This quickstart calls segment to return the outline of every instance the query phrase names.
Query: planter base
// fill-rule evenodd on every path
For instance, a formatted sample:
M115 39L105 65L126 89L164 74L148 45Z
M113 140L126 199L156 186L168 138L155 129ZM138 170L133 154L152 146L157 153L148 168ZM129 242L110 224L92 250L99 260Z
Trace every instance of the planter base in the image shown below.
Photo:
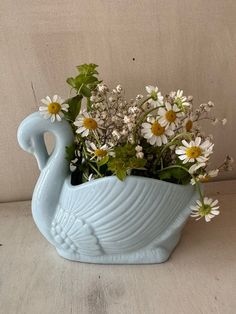
M108 255L105 254L101 256L88 256L80 254L73 254L63 250L57 248L57 253L62 257L69 260L82 262L86 263L103 264L157 264L162 263L168 260L171 254L180 240L180 234L175 235L170 238L162 245L155 248L144 249L137 252L132 253Z

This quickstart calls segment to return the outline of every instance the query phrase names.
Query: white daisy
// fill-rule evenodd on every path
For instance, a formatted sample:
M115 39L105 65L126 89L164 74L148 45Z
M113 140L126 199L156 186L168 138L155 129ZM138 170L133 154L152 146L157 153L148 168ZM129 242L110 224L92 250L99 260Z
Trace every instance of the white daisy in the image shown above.
M42 114L45 119L49 119L50 117L52 124L55 120L60 121L61 121L64 116L63 111L67 112L69 107L69 105L64 103L64 101L60 96L56 95L54 95L52 99L48 96L47 96L43 99L41 99L41 101L44 105L45 106L40 106L39 109L40 113Z
M203 202L202 202L198 200L196 201L197 205L189 207L192 209L191 217L195 217L197 221L203 217L204 217L206 222L208 222L217 215L219 215L220 211L218 210L219 208L219 206L215 206L218 204L218 200L214 200L210 198L206 197L204 197Z
M215 170L211 170L203 174L199 174L199 175L195 177L195 181L194 179L191 179L191 184L194 185L195 185L196 181L199 181L204 183L209 181L211 178L216 177L217 177L219 173L219 169L213 169Z
M182 140L182 143L184 146L177 147L175 151L179 158L179 159L183 161L183 164L186 164L187 162L194 163L198 162L198 165L203 164L207 161L209 156L213 151L212 151L214 144L213 144L208 140L205 141L201 144L202 139L200 137L196 137L196 139L189 142L189 144L186 140Z
M87 151L93 155L91 159L91 160L95 158L98 160L100 160L109 155L112 156L114 156L114 152L111 151L112 148L107 145L108 144L102 145L102 146L98 148L94 143L90 142L86 142L87 146Z
M168 136L172 136L174 133L171 129L161 126L159 122L154 118L149 118L149 123L145 122L146 123L142 123L142 128L141 132L144 138L146 138L148 142L152 145L157 146L162 146L160 145L165 144L168 142L167 137Z
M147 96L152 98L149 101L148 99L148 103L152 105L154 108L163 104L163 99L164 97L160 94L162 93L158 91L158 87L153 87L155 86L148 85L147 87L146 85L146 90L148 93L148 95Z
M180 110L185 110L185 107L188 107L192 105L187 101L187 97L185 96L183 96L183 90L178 90L176 93L175 97L174 98L174 102Z
M165 108L159 108L158 113L160 115L160 119L158 120L161 125L162 126L166 127L170 127L173 131L179 123L180 121L180 117L184 116L183 115L183 111L182 113L175 103L173 106L170 103L166 102L165 104Z
M76 120L74 123L74 124L77 128L76 133L81 134L82 137L84 137L88 136L91 131L94 131L99 129L102 122L101 120L93 118L85 111L83 112L77 116Z

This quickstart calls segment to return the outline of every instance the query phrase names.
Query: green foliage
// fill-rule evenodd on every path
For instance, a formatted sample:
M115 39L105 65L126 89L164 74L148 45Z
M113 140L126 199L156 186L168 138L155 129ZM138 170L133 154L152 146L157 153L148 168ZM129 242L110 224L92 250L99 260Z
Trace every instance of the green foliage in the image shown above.
M70 161L74 159L75 157L75 151L76 147L74 143L69 146L66 146L66 160Z
M108 162L108 170L109 170L117 176L120 180L124 180L127 174L127 172L133 169L141 169L145 168L146 160L137 158L136 156L135 145L130 144L126 144L123 146L117 147L114 149L115 153L115 157L110 158Z
M99 167L100 167L108 163L109 159L109 156L105 156L105 157L98 161L98 163L97 163Z
M75 121L76 118L80 111L81 107L82 98L84 98L80 95L77 95L73 97L66 100L66 103L69 104L69 109L67 113L65 113L67 119L72 122Z
M162 180L171 182L179 184L184 184L182 185L189 183L189 182L191 178L190 174L185 171L184 169L178 168L171 168L160 172L159 175L159 179Z
M98 73L96 69L98 66L95 64L83 64L76 67L80 74L75 77L71 77L67 79L67 83L74 89L76 90L77 94L81 95L87 98L91 97L91 91L95 89L96 86L100 83L101 83L96 76Z

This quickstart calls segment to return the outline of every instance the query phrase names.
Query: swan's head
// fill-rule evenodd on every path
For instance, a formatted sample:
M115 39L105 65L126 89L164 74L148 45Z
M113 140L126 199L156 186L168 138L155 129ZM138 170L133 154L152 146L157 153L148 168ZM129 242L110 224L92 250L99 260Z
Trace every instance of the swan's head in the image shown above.
M45 121L40 114L37 112L30 115L23 120L18 129L17 133L17 137L20 147L27 152L32 154L36 157L40 170L42 170L48 158L48 155L44 141L43 135L44 133L44 127Z
M18 129L17 136L19 144L22 149L34 155L37 159L40 170L42 170L46 164L49 156L45 145L44 138L44 132L50 132L56 137L55 156L57 152L63 154L63 159L65 158L64 156L65 146L71 145L74 141L74 137L73 133L69 124L66 120L59 122L51 123L50 119L44 119L39 112L35 112L24 119L20 125Z

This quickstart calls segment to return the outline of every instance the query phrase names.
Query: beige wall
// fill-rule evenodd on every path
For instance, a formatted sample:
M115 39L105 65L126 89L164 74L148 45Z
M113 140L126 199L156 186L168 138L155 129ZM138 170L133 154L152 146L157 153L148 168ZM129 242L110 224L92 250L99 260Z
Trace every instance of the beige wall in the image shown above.
M210 99L214 101L217 107L217 115L228 118L228 126L216 128L208 127L209 131L215 135L215 156L212 163L213 167L219 164L227 151L236 156L235 138L236 126L234 121L236 104L236 0L151 0L147 1L123 0L80 0L0 0L0 66L1 113L0 128L0 201L17 200L30 198L38 172L35 161L32 157L19 149L16 142L16 133L17 127L23 117L35 110L36 106L31 88L32 81L39 101L43 96L58 93L65 97L69 91L64 80L75 73L74 66L86 62L99 63L101 76L109 85L120 83L126 87L128 97L144 91L145 84L157 84L165 92L179 88L195 97L195 103L204 102ZM223 176L219 179L236 178L236 170Z

